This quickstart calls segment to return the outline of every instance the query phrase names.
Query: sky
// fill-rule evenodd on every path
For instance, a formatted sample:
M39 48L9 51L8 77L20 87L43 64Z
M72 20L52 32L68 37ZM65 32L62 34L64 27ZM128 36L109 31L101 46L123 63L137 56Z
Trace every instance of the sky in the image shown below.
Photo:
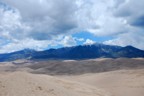
M7 53L16 51L28 48L38 50L38 51L53 48L67 47L79 45L88 44L100 43L113 45L124 46L131 45L140 49L144 50L144 10L143 12L144 6L144 0L0 0L0 53Z

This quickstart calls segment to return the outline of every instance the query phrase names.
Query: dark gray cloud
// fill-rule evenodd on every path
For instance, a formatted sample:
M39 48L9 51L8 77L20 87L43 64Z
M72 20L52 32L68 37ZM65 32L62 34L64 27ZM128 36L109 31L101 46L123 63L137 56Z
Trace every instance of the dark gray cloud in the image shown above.
M144 10L143 12L144 6L144 0L124 0L124 2L119 5L119 6L115 8L113 13L114 17L118 19L119 18L123 22L122 25L125 25L126 30L125 31L125 32L118 34L115 38L115 39L110 40L105 42L105 43L110 44L126 46L127 45L132 45L138 48L143 49L144 49L143 43L144 41L143 37L144 37L143 31L144 25ZM123 28L122 26L121 28Z
M144 29L144 15L137 17L130 21L130 24L133 26L139 27L143 27Z
M144 24L144 11L141 9L144 9L144 0L124 0L126 1L122 3L115 11L114 15L120 18L124 18L126 20L129 25L137 27L142 27Z
M22 23L23 23L30 27L31 31L30 30L27 34L27 36L33 37L34 39L43 40L41 39L45 40L51 38L53 34L56 35L57 35L70 32L72 30L77 27L77 22L75 16L75 11L77 10L77 6L75 2L75 0L71 1L71 0L34 0L27 0L23 1L17 0L12 1L10 0L3 0L4 3L7 4L12 7L19 11L20 13ZM43 37L40 37L41 36Z
M68 46L77 44L72 34L84 31L89 32L96 36L112 36L116 38L109 41L105 41L110 44L123 45L130 45L130 44L138 46L140 48L144 48L142 43L138 44L139 38L143 38L144 34L142 34L144 25L144 0L0 0L0 32L1 32L0 36L1 40L0 45L6 44L0 50L18 50L27 47L36 49L40 49L55 45L61 45ZM19 48L14 48L14 46L19 46ZM143 43L144 39L140 39ZM21 42L25 43L24 46ZM43 43L46 46L42 46ZM87 39L90 40L91 38Z

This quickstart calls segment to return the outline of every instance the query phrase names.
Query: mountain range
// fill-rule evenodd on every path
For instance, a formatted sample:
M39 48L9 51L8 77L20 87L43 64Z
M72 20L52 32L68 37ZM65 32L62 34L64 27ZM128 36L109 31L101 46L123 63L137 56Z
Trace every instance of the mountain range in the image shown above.
M66 47L55 49L51 49L43 51L37 51L29 49L25 49L23 50L10 53L0 54L0 62L7 61L11 61L19 59L33 59L31 60L40 59L85 59L102 58L119 58L124 57L129 58L144 57L144 50L141 50L136 48L132 46L128 46L124 47L118 46L108 45L102 44L96 43L98 44L88 45L82 45L70 47Z

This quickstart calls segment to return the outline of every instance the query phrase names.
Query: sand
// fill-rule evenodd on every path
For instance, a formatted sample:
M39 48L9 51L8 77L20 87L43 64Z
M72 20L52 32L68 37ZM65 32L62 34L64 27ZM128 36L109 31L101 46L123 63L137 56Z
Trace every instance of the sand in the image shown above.
M54 77L46 75L39 75L23 72L15 72L11 73L7 72L8 73L1 73L0 76L0 96L110 96L109 93L106 92L102 90L92 86L85 84L77 82L75 82L67 80L61 79Z
M65 76L61 77L63 78L79 82L90 85L92 86L101 88L111 93L112 95L113 96L144 96L144 69L138 69L136 70L124 70L114 71L102 73L97 73L87 74L75 76Z
M61 61L24 61L6 62L0 63L0 96L144 96L144 59L140 58L127 59L125 58L120 58L116 59L105 59L107 60L102 59L92 60L72 61L70 60L65 62ZM52 74L54 76L49 76ZM34 73L36 74L31 74Z

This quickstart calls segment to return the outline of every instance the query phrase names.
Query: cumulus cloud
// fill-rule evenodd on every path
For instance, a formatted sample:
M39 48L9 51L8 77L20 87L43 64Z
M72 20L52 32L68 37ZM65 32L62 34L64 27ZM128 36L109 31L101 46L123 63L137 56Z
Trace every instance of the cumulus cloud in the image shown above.
M15 51L29 48L30 49L34 49L40 51L48 49L46 48L51 48L55 47L59 45L61 46L61 45L66 47L75 46L76 44L77 39L71 36L58 36L54 39L48 40L37 40L30 38L25 39L21 40L16 40L12 42L7 42L7 44L5 45L1 43L0 48L0 50L1 48L0 53L14 52ZM1 38L0 40L1 42ZM2 46L3 45L5 46Z
M111 36L115 38L104 42L109 44L126 45L133 45L139 48L144 49L144 45L142 43L144 40L141 38L144 36L143 32L144 24L144 13L143 8L144 0L0 0L0 19L1 17L0 24L0 49L2 50L5 48L10 51L15 50L19 50L28 47L28 48L39 49L37 50L48 48L48 46L55 46L59 45L68 46L72 46L76 45L78 41L82 42L86 41L82 38L72 37L72 34L79 32L89 32L93 34L98 37L101 36ZM88 38L86 42L92 43L95 41L89 40L92 38ZM27 42L29 39L29 44L25 45L20 42ZM14 48L14 46L18 46L20 48Z
M91 45L97 42L94 41L89 39L88 39L83 43L86 45Z
M0 46L1 51L5 52L6 48L8 53L9 52L19 50L26 48L40 49L44 49L49 47L47 46L54 46L59 45L70 46L69 41L64 41L69 39L64 35L68 35L74 31L71 31L77 27L77 22L76 18L73 18L77 7L74 1L66 0L58 1L60 0L27 0L23 1L15 0L14 1L8 0L0 0L0 19L1 17L0 26L0 32L1 32L0 36L1 44L0 42L1 48ZM62 44L59 44L59 40L58 42L57 40L58 37L60 41L64 36L65 36L65 37ZM29 45L27 42L29 39ZM43 47L40 45L44 44ZM15 47L13 46L17 46L17 48ZM73 44L75 43L70 42ZM44 43L41 42L46 42ZM24 44L21 43L26 43Z
M0 48L0 53L8 53L20 50L29 48L30 49L34 49L40 51L45 50L43 49L51 48L60 44L63 45L63 44L59 42L63 39L61 38L55 38L57 39L49 40L41 40L27 39L19 40L12 42L7 42L6 46L5 44L2 44Z
M143 31L144 19L144 11L142 10L144 7L143 5L144 1L142 0L134 1L136 0L90 0L86 2L83 1L83 9L79 11L84 15L82 16L87 16L84 18L80 17L80 19L84 20L82 27L87 28L85 30L97 36L110 36L114 37L114 39L106 41L103 43L112 44L125 46L128 45L132 45L138 48L143 49L144 49L143 44L144 40L141 38L144 37ZM92 11L89 11L90 10Z
M57 35L69 32L76 27L77 27L77 21L73 17L77 8L76 4L73 2L76 0L70 1L72 0L60 0L62 1L56 0L27 0L23 1L15 0L14 1L8 0L2 0L2 1L10 6L15 10L18 10L20 14L22 23L24 23L30 27L31 29L30 31L26 33L29 37L39 40L43 40L50 39L54 36L52 35Z
M47 47L49 46L47 45L51 42L45 41L38 41L30 39L26 39L26 40L19 41L11 43L9 43L6 45L1 47L0 53L7 53L12 52L23 49L30 48L31 49L42 50Z
M67 47L74 46L76 45L76 40L71 36L66 36L62 39L64 40L61 40L60 44L61 44Z
M78 11L82 14L78 14L79 16L80 22L79 22L81 26L79 27L81 27L87 31L92 33L97 36L107 36L120 34L127 31L127 27L125 23L125 20L122 18L118 18L113 15L114 12L116 8L116 6L120 5L122 2L121 3L116 0L92 0L86 1L88 0L81 0L83 1L82 5L82 9L81 9Z
M126 23L134 27L143 27L144 23L144 19L143 21L144 17L144 11L142 10L144 7L143 5L144 1L142 0L137 0L139 1L133 0L126 0L126 2L124 4L117 8L114 14L115 14L115 16L123 18L128 22Z
M112 40L105 41L104 43L106 44L115 45L124 46L131 45L135 47L143 50L144 49L143 42L144 40L143 35L139 35L131 34L132 35L128 34L123 34L123 36L119 36L119 37ZM136 38L138 39L135 39Z
M126 26L127 26L126 30L127 28L127 34L126 32L122 34L119 34L115 39L107 41L105 41L105 43L110 44L125 46L128 45L132 45L138 48L143 49L144 49L143 43L144 41L143 37L144 37L143 31L144 25L144 11L142 10L144 7L143 5L144 1L142 0L134 1L136 0L125 0L125 2L119 6L119 7L115 9L114 14L115 17L118 18L122 18L124 21Z

